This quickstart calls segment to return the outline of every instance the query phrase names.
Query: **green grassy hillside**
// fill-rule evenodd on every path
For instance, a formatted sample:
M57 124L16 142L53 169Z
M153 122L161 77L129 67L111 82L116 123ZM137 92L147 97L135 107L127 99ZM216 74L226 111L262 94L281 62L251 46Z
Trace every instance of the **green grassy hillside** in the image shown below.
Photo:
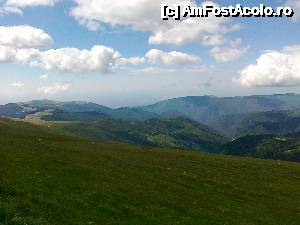
M144 121L137 121L133 122L110 118L103 118L92 122L84 122L50 123L52 128L57 130L89 139L107 141L122 142L142 145L147 146L167 147L174 148L189 149L213 152L220 152L222 147L228 140L217 132L205 126L184 118L164 119L152 119Z
M264 225L299 224L300 208L300 165L286 162L268 161L244 158L227 157L202 153L144 148L125 144L117 144L101 143L67 137L51 133L48 129L19 122L14 122L7 120L0 120L0 225L53 225L57 224L72 225L98 224L113 225L138 225L142 224L153 225L179 224L186 225L222 225L227 224L234 225L249 224Z
M284 160L300 162L300 136L299 132L294 134L286 135L287 136L265 135L255 135L245 136L237 139L229 143L224 146L224 152L225 154L241 156L249 156L253 157L273 159L280 160Z

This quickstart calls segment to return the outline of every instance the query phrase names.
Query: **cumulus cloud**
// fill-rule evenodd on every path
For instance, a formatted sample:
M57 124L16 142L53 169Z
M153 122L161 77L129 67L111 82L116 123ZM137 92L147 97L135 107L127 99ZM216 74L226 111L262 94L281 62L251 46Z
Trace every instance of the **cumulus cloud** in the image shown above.
M110 71L116 67L121 57L120 53L111 48L103 46L97 45L88 50L82 50L75 48L70 48L52 49L45 51L41 51L38 57L30 63L32 66L36 66L44 68L48 70L53 69L64 72L70 72L77 73L93 71L99 71L105 73Z
M199 62L201 58L195 55L190 55L185 53L173 51L171 52L165 52L160 50L154 49L153 49L146 53L146 57L149 61L150 63L155 64L171 65L186 64L194 64Z
M24 83L23 83L19 81L20 82L16 82L11 85L16 88L21 88L25 86Z
M193 42L201 44L205 46L213 46L223 44L226 42L225 34L231 31L239 29L239 25L235 25L229 26L227 22L228 20L223 18L211 17L206 18L188 19L196 21L193 23L189 23L179 22L175 25L167 29L163 29L154 33L154 34L150 36L149 41L150 44L172 44L181 45Z
M0 62L11 62L15 60L16 52L16 51L8 47L4 46L0 46Z
M257 59L256 64L250 65L245 68L240 72L240 76L235 80L243 86L248 87L261 87L268 86L273 87L292 86L296 86L300 85L300 46L286 46L282 51L274 50L265 52Z
M64 92L69 90L71 86L69 83L64 84L58 83L56 83L50 86L46 86L38 88L37 90L39 93L48 94L56 94L60 92Z
M247 53L250 47L249 46L245 47L241 47L241 42L240 38L229 43L229 47L216 47L212 48L210 52L217 62L222 63L223 63L236 60L240 58L245 54Z
M299 21L300 19L300 1L298 0L287 0L287 3L286 1L285 6L288 6L292 8L295 12L293 19L295 21Z
M142 63L144 59L142 58L135 57L127 59L121 57L120 53L111 48L99 45L96 45L89 50L85 49L81 50L76 48L68 48L52 49L44 51L40 50L39 48L47 46L53 42L52 37L40 29L29 26L16 26L8 27L0 26L0 62L4 63L9 62L14 62L25 63L34 66L40 67L48 70L53 69L64 72L70 72L77 73L95 71L99 71L104 73L108 72L122 64L137 64Z
M24 63L34 67L39 67L48 70L56 70L61 72L80 73L96 71L103 73L107 73L127 65L131 65L135 66L143 64L164 65L170 66L173 65L177 66L182 65L197 65L201 60L199 56L176 51L166 52L157 49L153 49L147 52L144 57L136 57L124 58L118 51L105 46L97 45L89 49L85 49L81 50L76 48L70 48L52 49L44 51L36 49L14 49L7 47L0 46L0 62L15 62ZM204 69L200 66L196 67L193 67L193 70Z
M23 63L29 63L40 55L40 50L36 49L35 49L29 48L31 49L19 49L15 50L15 61Z
M84 0L72 0L77 4L73 9L72 7L70 14L77 19L82 25L95 24L91 26L94 27L106 23L106 24L130 26L133 30L146 31L151 30L161 26L160 19L160 1L144 0L132 0L128 1L120 0L113 0L109 1L105 0L92 0L88 1ZM172 2L169 0L167 0L167 2Z
M43 30L29 26L12 26L8 27L4 26L0 26L0 45L3 46L14 48L38 48L47 46L53 43L53 40L51 36L43 31Z
M90 49L64 48L44 50L39 49L53 43L52 37L40 29L28 26L20 26L8 27L0 26L0 62L4 63L11 62L16 62L31 65L29 66L39 67L48 70L56 70L62 72L77 73L90 72L94 71L104 73L110 72L117 68L128 65L152 64L167 65L179 65L196 64L200 62L200 57L198 56L176 51L169 52L165 52L157 49L153 49L146 53L144 57L135 57L125 58L117 51L112 48L100 45L95 45Z
M108 24L114 27L118 25L128 27L135 31L144 31L151 32L152 34L149 39L149 44L175 44L180 45L192 42L196 42L205 45L215 45L224 43L225 39L224 35L229 32L238 29L239 26L230 24L229 19L212 16L208 18L200 18L188 19L182 22L172 20L166 21L162 21L160 13L160 3L171 4L191 4L191 1L185 0L132 0L128 1L120 0L92 0L88 1L84 0L72 0L75 2L76 6L72 8L70 14L81 24L92 30L100 29L104 24ZM217 4L209 1L206 1L201 4Z
M0 63L12 62L29 63L34 59L39 56L40 52L38 49L15 49L10 47L2 46L0 44Z

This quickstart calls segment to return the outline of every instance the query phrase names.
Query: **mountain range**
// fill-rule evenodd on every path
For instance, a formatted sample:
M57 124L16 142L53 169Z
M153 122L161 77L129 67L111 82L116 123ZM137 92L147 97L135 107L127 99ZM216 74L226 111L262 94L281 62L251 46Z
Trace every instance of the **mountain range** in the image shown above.
M299 136L293 134L300 132L300 94L277 94L275 95L264 95L240 97L231 97L221 98L213 96L203 96L185 97L166 100L152 105L137 107L126 107L114 109L93 103L76 101L70 102L62 102L47 100L38 100L22 103L11 103L0 107L0 116L20 119L31 122L39 121L39 123L57 130L60 132L95 140L118 142L122 142L147 146L154 146L185 149L212 152L259 157L259 154L252 154L254 150L265 148L269 151L277 149L278 143L273 141L283 138L289 140L285 145L290 147L279 150L290 154L297 155L297 148L291 148L292 143L298 143ZM282 154L265 154L262 158L273 158L278 159L299 160L297 156L287 157ZM271 136L268 146L260 142L248 148L239 149L253 139L265 140ZM285 138L289 135L295 138Z
M137 107L126 107L115 109L89 102L80 102L76 101L72 102L62 102L47 100L38 100L22 103L9 104L0 106L0 116L12 116L17 118L34 111L39 111L49 109L58 109L67 112L99 112L121 118L125 119L128 118L132 120L146 120L151 118L183 116L198 122L209 125L217 119L227 115L238 115L259 112L276 111L294 109L300 108L300 94L289 94L263 95L240 97L227 97L223 98L212 96L200 96L176 98L162 101L152 105ZM19 114L10 114L10 110L19 112ZM10 109L14 107L17 109Z

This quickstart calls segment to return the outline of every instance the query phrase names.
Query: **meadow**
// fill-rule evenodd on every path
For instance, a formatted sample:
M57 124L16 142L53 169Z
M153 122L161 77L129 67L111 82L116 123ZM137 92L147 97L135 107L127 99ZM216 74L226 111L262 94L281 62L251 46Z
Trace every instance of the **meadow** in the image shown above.
M142 147L135 145L91 141L57 134L44 127L39 127L26 123L0 119L0 225L75 225L95 224L100 225L169 225L182 224L186 225L205 224L252 225L256 224L269 225L300 224L300 165L296 163L224 156L216 154Z

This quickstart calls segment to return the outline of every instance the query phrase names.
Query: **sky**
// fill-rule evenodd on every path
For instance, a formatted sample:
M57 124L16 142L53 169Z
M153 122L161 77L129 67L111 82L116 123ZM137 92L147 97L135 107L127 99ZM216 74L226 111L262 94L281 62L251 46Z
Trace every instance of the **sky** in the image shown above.
M187 1L185 0L23 0L0 0L0 104L38 99L49 99L65 101L74 100L91 101L111 107L146 105L162 100L176 97L205 95L226 96L284 93L300 93L300 0L251 0L221 0L209 1L220 6L226 6L238 4L245 6L256 6L262 3L271 7L286 6L292 7L295 12L294 18L218 18L214 17L194 19L189 18L185 21L162 20L160 16L160 3L172 4ZM198 5L208 4L208 1L199 1Z

